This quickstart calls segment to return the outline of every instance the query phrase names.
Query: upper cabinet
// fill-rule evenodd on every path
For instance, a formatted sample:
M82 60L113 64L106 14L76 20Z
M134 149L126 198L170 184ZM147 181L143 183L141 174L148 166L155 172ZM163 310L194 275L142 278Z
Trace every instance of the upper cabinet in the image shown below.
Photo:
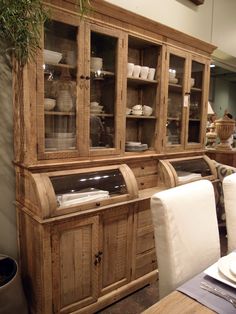
M165 149L168 151L176 151L188 149L198 149L204 146L204 138L206 111L209 77L209 60L205 58L177 49L171 48L167 48L166 85L165 93L166 105L166 126Z
M16 161L28 165L46 164L64 161L74 161L113 157L122 158L133 156L141 156L192 150L196 151L204 148L204 141L207 97L208 93L210 53L213 46L199 42L199 46L183 34L179 33L180 38L179 42L173 39L175 34L167 27L158 28L159 24L145 19L146 24L140 22L143 18L132 15L128 19L127 14L104 2L93 1L94 9L89 16L80 17L75 11L73 2L61 0L60 5L54 0L50 4L50 20L46 22L42 29L42 49L38 50L35 62L30 62L24 70L22 87L19 79L15 81L15 132L19 140L15 142ZM107 9L106 13L101 11L100 6Z

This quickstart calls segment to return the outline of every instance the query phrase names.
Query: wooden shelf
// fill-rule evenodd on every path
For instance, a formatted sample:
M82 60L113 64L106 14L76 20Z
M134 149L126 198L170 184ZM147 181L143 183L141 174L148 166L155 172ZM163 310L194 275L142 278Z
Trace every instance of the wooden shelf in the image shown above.
M156 80L151 80L139 78L129 77L127 77L127 83L131 85L131 84L134 85L145 85L152 84L156 84L159 82Z
M145 116L131 115L126 115L126 118L135 119L156 119L156 116Z
M193 87L191 88L191 92L202 92L202 89L201 88Z
M94 116L105 117L114 117L114 114L99 113L99 114L94 113L90 113L90 116Z
M68 115L69 116L74 116L77 114L74 112L66 112L52 111L45 111L45 113L44 111L45 115L49 115L62 116Z
M63 68L74 69L77 67L75 66L70 65L66 64L54 63L45 63L45 65L50 66L56 67L59 68ZM47 71L44 71L45 74L47 74Z

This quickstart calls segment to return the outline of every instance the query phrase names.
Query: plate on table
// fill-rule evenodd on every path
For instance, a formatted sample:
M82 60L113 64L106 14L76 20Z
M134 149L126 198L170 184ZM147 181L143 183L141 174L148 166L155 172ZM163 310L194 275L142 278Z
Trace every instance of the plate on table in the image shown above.
M213 278L236 289L236 282L230 280L224 275L222 273L219 269L218 264L221 259L218 260L218 261L209 267L205 270L204 269L204 273ZM233 252L226 256L228 256L232 254L234 255L234 258L236 258L236 252Z
M218 262L218 267L220 272L229 279L235 283L236 283L236 276L235 272L236 264L236 253L233 252L228 255L221 258L220 259Z

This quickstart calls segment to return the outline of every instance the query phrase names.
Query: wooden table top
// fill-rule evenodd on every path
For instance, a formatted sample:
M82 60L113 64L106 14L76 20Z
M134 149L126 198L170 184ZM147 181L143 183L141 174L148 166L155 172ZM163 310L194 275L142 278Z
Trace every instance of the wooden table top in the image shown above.
M195 300L178 291L175 291L170 294L153 305L143 312L141 313L144 314L154 314L158 313L163 314L175 314L179 313L184 314L190 314L194 313L201 314L211 314L215 313L214 311L201 304Z

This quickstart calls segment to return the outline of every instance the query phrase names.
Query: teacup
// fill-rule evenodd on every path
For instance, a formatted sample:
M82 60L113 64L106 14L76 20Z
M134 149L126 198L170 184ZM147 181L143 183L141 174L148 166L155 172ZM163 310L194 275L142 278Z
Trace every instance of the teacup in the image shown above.
M134 63L128 63L127 66L127 75L128 77L132 76L134 68Z
M156 69L154 68L149 68L149 70L147 78L149 80L154 80L155 74Z
M149 67L145 66L142 66L141 69L140 73L140 77L143 79L147 79L149 70Z
M139 65L134 65L133 73L132 76L136 78L138 78L140 74L141 68L141 66Z

